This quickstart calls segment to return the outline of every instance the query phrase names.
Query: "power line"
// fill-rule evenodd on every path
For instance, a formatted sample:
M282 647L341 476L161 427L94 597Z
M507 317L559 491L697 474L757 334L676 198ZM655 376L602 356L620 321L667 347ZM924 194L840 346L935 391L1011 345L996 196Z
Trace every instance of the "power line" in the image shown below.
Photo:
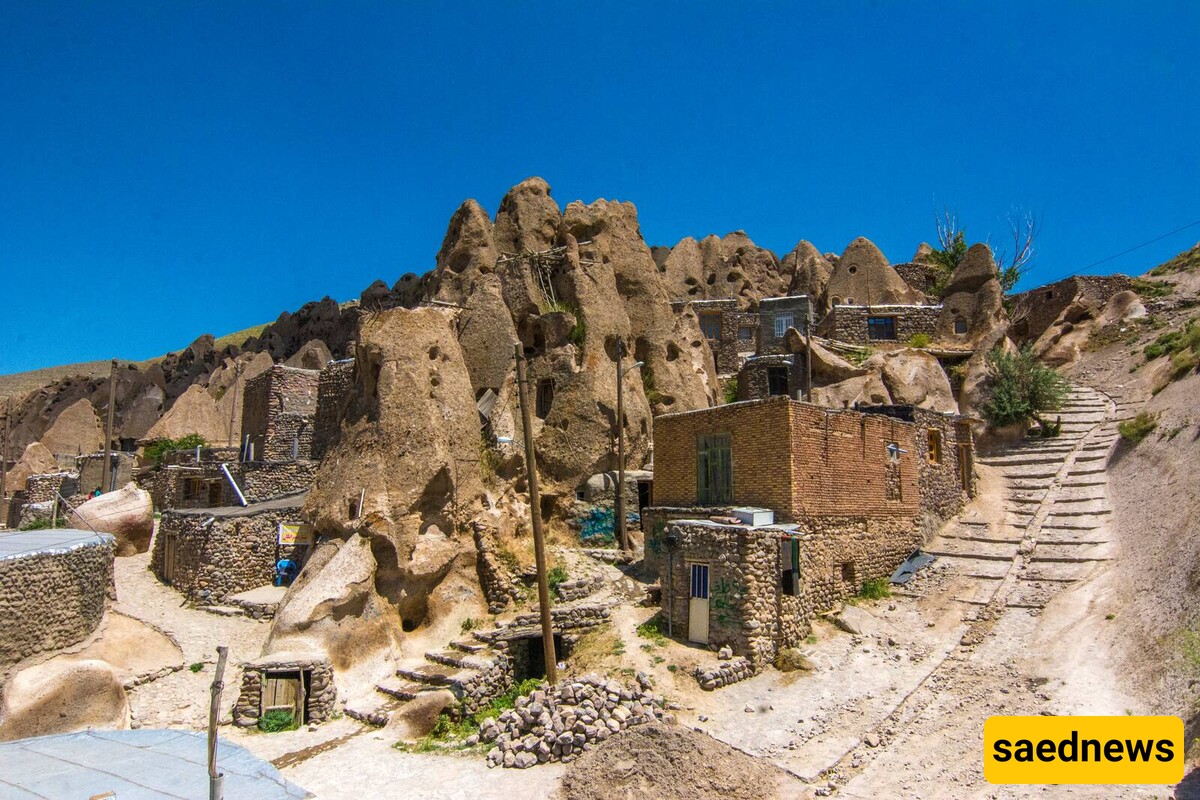
M1101 259L1078 269L1064 276L1063 279L1075 276L1086 270L1120 257L1167 238L1190 228L1200 225L1200 220L1196 220L1179 228L1146 241L1115 254Z

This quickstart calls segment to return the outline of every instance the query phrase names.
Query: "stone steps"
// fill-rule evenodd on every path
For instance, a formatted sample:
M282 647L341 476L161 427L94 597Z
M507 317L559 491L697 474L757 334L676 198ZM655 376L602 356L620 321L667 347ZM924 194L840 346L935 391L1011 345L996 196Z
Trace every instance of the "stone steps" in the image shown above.
M458 640L450 642L450 647L456 650L468 653L478 653L488 649L488 645L478 640L473 641L467 640Z
M402 679L398 677L391 677L376 685L377 691L396 699L404 701L415 699L419 694L435 690L435 687L426 684Z
M454 649L425 652L424 657L432 663L464 670L480 671L492 665L490 660L474 654L465 653Z
M472 669L460 669L452 666L432 663L410 668L400 668L396 670L396 676L414 682L441 688L459 687L465 682L477 676L479 671Z
M1011 564L1011 560L979 559L957 555L945 555L940 557L948 565L953 567L958 574L974 578L988 580L1000 580L1006 575Z
M1006 542L989 542L970 539L944 539L939 542L937 540L924 550L928 554L940 557L944 556L1003 561L1011 561L1016 552L1016 545Z

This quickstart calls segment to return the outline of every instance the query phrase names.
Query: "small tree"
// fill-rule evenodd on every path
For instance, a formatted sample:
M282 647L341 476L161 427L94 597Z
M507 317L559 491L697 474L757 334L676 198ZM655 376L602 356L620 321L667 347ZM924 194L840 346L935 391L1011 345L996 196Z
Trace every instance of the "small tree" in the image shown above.
M965 229L960 226L956 211L945 209L942 215L936 219L937 237L941 249L933 249L928 258L929 262L935 266L937 271L933 289L938 296L942 295L954 271L965 257L968 249L965 238Z
M987 398L980 410L990 426L999 427L1025 422L1031 419L1037 422L1044 435L1054 428L1044 420L1043 415L1061 408L1069 392L1069 385L1057 371L1042 364L1034 357L1031 348L1027 346L1015 355L997 348L987 356L989 373Z
M200 434L192 433L175 440L167 439L158 440L146 446L143 452L147 459L153 460L156 465L161 465L165 457L170 453L182 450L191 450L197 447L204 447L207 443Z
M1035 246L1040 230L1040 220L1031 212L1015 208L1006 217L1012 249L994 247L987 241L997 266L1000 284L1005 293L1012 291L1023 276L1036 251ZM965 228L960 225L957 212L946 209L935 221L940 249L934 249L927 258L939 270L934 285L934 292L941 296L949 282L953 272L961 263L969 249L965 237Z

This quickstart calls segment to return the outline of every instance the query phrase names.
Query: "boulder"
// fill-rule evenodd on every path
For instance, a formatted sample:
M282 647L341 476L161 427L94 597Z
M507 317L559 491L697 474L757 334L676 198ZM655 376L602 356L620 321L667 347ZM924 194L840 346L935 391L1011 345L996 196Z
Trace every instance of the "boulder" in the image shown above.
M332 359L329 348L319 338L307 342L295 353L284 362L285 366L311 370L322 370Z
M826 306L843 304L858 305L909 304L924 302L925 295L909 285L891 266L881 251L868 239L860 237L850 243L831 271L826 288Z
M823 346L815 340L811 343L813 384L830 384L865 375L868 370L856 366ZM790 353L807 353L805 338L793 328L789 328L785 336L785 346Z
M89 499L70 513L70 523L72 527L83 530L93 529L113 534L116 539L115 556L128 556L148 551L154 525L152 496L131 482L121 489Z
M833 408L848 408L857 404L878 405L892 404L892 399L878 372L869 372L864 375L847 379L824 387L814 387L813 392L813 402L818 405Z
M864 364L866 368L878 372L891 398L892 403L904 405L909 404L930 410L945 413L958 413L958 408L947 375L935 357L924 351L906 348L877 354L870 357Z
M789 647L780 649L776 655L773 664L780 672L801 671L811 671L815 670L815 665L799 648Z
M85 399L81 399L61 411L53 423L40 439L42 444L54 454L76 455L95 452L103 448L104 433L102 424L91 403Z
M841 629L849 633L857 635L872 635L878 633L880 629L880 620L864 609L854 605L846 605L834 618L833 623Z
M393 713L386 727L387 733L402 741L412 741L428 735L433 729L442 713L455 707L458 701L454 694L445 688L420 693L413 699L403 704L399 710Z
M57 472L60 468L51 451L39 442L34 442L27 446L21 457L6 475L6 491L10 492L24 490L27 478L33 475Z
M104 661L94 660L76 661L60 657L25 669L12 676L4 686L0 704L0 741L4 741L91 729L122 729L129 727L130 711L126 694L114 669Z
M201 384L192 384L183 394L146 434L145 441L168 439L174 440L193 434L199 434L207 443L226 443L230 441L230 419L222 416L212 395Z

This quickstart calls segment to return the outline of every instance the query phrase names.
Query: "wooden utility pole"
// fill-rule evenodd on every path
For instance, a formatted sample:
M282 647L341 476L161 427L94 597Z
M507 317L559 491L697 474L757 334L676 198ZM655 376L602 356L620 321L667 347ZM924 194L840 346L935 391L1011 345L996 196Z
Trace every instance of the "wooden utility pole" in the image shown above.
M538 594L547 682L552 686L557 685L557 662L551 613L545 547L540 505L540 499L530 410L527 394L526 367L521 343L516 343L515 348L518 393L522 422L534 543Z
M104 456L101 489L104 494L111 491L112 472L111 467L111 447L114 421L115 401L115 382L118 365L117 359L112 359L110 373L108 407L104 446Z
M809 296L806 312L805 327L806 351L805 401L812 403L812 377L813 373L812 366L812 298Z
M218 772L216 758L217 736L217 725L219 720L221 697L223 689L223 679L228 653L228 648L224 646L217 646L218 659L214 679L210 689L211 696L207 734L207 747L209 780L209 800L223 800L223 775Z
M235 440L233 436L234 430L234 424L236 416L238 397L237 389L242 365L239 363L235 365L235 374L232 388L233 394L231 405L228 440L230 448Z
M616 404L617 448L617 481L614 512L614 538L622 551L629 551L626 524L624 470L623 380L624 380L623 355L624 345L622 337L618 336L616 342L617 395Z
M7 496L6 475L8 468L9 436L11 409L11 399L6 397L2 445L0 451L0 512L3 512L5 520L7 519L7 507L6 500Z

